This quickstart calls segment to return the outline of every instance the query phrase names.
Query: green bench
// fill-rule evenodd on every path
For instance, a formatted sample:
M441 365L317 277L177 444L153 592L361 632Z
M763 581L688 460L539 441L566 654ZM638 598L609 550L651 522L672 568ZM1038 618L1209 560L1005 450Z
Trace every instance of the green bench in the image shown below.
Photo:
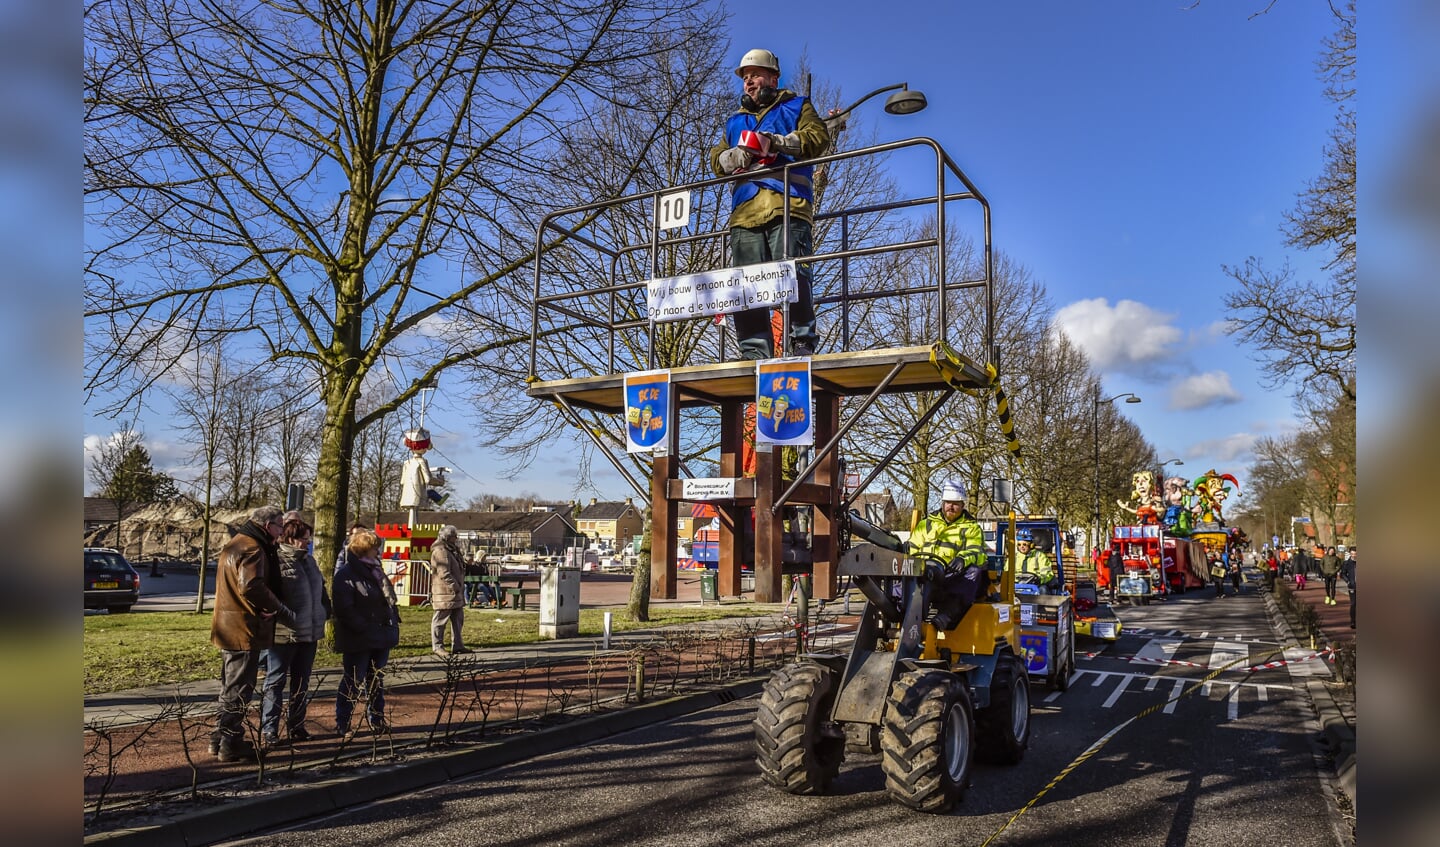
M532 596L538 596L541 590L538 588L518 588L509 588L504 590L505 595L509 598L509 605L512 609L525 610L527 605L526 598Z

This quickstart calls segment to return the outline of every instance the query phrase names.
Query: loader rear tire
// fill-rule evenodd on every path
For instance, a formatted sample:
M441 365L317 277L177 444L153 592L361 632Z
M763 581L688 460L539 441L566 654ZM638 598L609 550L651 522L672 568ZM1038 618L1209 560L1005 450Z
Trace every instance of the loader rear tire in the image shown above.
M844 730L830 721L837 685L837 674L830 669L814 662L799 661L776 670L765 684L753 724L756 762L766 782L788 793L802 795L824 794L837 774L845 752Z
M1022 761L1030 739L1029 681L1020 659L1006 656L999 661L992 683L990 706L976 712L977 736L976 752L979 759L988 763L1012 765Z
M882 767L889 797L915 810L938 814L946 813L958 802L968 784L973 763L975 734L972 702L967 688L958 676L944 671L909 671L900 676L891 687L881 735Z

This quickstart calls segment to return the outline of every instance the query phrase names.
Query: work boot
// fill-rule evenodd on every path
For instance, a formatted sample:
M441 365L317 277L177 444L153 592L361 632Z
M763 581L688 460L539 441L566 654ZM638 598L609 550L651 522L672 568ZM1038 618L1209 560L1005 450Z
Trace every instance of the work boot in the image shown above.
M222 762L254 762L257 758L257 752L253 744L248 740L242 738L236 739L223 738L220 742L217 757Z
M954 625L949 615L943 612L935 614L932 620L932 624L936 630L942 632L949 631Z

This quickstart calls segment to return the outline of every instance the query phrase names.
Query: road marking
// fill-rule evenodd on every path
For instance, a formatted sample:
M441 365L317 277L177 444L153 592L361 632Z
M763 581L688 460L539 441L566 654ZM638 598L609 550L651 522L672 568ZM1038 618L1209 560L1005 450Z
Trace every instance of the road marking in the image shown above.
M1238 719L1239 709L1239 702L1240 686L1232 684L1227 705L1227 718L1232 721Z
M1176 706L1181 698L1184 685L1186 681L1182 679L1176 679L1173 685L1171 696L1162 710L1164 714L1174 714Z
M1129 683L1133 678L1130 674L1122 675L1120 682L1101 706L1107 709L1113 707L1116 702L1124 692Z
M1135 662L1151 661L1163 664L1171 661L1183 640L1176 638L1152 638L1146 642L1130 661Z
M1249 651L1247 646L1230 642L1217 641L1212 644L1210 656L1207 665L1211 668L1217 668L1229 665L1243 664L1248 661Z
M1145 691L1153 691L1160 681L1160 677L1151 675L1149 678L1145 687Z

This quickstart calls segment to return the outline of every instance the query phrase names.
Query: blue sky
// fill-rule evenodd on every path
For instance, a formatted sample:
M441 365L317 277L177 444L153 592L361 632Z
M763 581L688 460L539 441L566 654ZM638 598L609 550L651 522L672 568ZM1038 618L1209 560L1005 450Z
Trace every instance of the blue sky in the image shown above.
M801 55L849 100L880 86L904 81L928 95L929 109L904 118L885 115L878 98L858 110L881 141L928 135L941 143L992 202L995 246L1029 267L1046 287L1064 325L1095 359L1108 393L1135 392L1145 402L1123 407L1165 458L1180 457L1195 475L1211 467L1243 477L1253 439L1293 427L1288 391L1262 389L1255 362L1221 330L1223 296L1233 285L1221 269L1256 255L1275 267L1288 259L1300 273L1314 275L1321 259L1285 248L1278 226L1306 181L1318 175L1333 110L1313 69L1334 22L1324 2L1282 0L1266 14L1249 18L1268 1L1206 0L1188 11L1181 2L890 3L900 14L889 22L874 2L798 2L733 5L730 54L762 46L779 54L786 74ZM440 455L430 460L462 469L453 477L459 494L533 492L556 500L575 496L566 458L540 463L513 481L496 478L502 463L484 451L460 394L448 395L441 383L431 426ZM183 458L158 421L143 422L158 463L171 466ZM622 497L631 492L606 465L595 463L599 490L583 496ZM86 436L107 435L116 425L86 414Z
M1234 285L1221 269L1254 255L1275 267L1288 259L1301 274L1315 274L1320 258L1285 249L1278 226L1306 181L1318 175L1333 111L1313 70L1324 40L1335 28L1325 3L1281 1L1265 15L1248 17L1265 2L1203 2L1193 9L1180 2L1075 3L1071 2L895 4L904 40L885 35L890 25L871 3L772 3L762 19L735 18L732 53L764 45L786 62L805 54L816 74L830 77L850 98L901 80L925 92L931 106L914 116L892 117L867 104L881 140L923 134L940 141L992 202L995 246L1026 265L1046 285L1063 326L1090 354L1109 394L1134 391L1144 402L1123 407L1165 458L1179 457L1196 474L1213 466L1243 477L1253 439L1294 427L1288 392L1265 390L1251 356L1222 331L1224 294Z

